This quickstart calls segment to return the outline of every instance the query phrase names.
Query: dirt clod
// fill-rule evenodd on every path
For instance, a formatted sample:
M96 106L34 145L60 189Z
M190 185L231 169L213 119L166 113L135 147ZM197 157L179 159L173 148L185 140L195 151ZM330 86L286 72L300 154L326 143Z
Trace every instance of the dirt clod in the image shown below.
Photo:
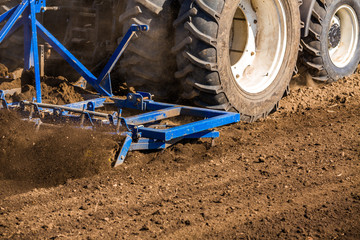
M62 76L54 77L45 76L41 80L42 101L46 103L57 104L61 105L84 100L82 94L90 93L80 88L75 86ZM11 96L7 96L7 100L11 102L17 102L25 100L31 101L34 97L36 97L34 72L33 69L26 71L19 69L11 73L3 72L7 74L2 78L1 71L1 64L0 66L0 89L4 90L8 90L17 88L21 88L21 92L12 94Z

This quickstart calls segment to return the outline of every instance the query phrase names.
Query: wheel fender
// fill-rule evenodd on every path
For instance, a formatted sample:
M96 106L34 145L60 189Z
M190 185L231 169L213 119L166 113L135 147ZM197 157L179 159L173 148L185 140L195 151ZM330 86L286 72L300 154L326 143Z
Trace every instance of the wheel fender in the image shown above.
M309 28L311 16L315 2L317 0L303 0L303 4L300 6L300 10L301 20L304 24L304 28L303 28L301 33L302 35L302 37L307 37L309 33Z

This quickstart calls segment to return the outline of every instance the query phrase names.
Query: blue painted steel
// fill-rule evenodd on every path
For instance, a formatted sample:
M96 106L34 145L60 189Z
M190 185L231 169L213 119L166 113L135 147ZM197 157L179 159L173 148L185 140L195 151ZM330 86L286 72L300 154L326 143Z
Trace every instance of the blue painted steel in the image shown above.
M20 19L17 21L16 22L14 25L5 37L4 42L7 39L22 26L23 26L24 21L23 17L22 19Z
M120 108L129 108L147 111L154 111L148 113L142 114L132 117L125 118L124 120L128 125L136 139L131 145L129 151L137 150L160 149L164 149L185 138L211 138L213 139L219 137L219 132L208 130L217 127L233 123L240 121L240 114L215 110L198 108L154 102L151 98L151 94L141 93L137 93L133 94L129 94L127 99L123 99L111 98L116 106ZM163 119L170 118L176 116L190 116L201 117L202 120L179 126L172 127L164 129L157 129L149 127L144 127L145 124L156 122Z
M126 105L131 108L138 108L149 107L143 111L148 111L149 108L154 108L158 110L134 116L125 118L121 116L122 111L121 107L117 113L111 114L96 112L95 108L103 106L105 98L90 100L61 106L57 105L23 101L20 105L23 110L27 106L31 106L33 110L29 113L29 120L37 120L33 114L35 112L37 116L41 116L41 111L45 111L50 114L49 109L53 109L54 115L61 117L66 117L80 119L80 127L87 129L92 129L96 123L107 124L110 128L110 134L120 134L126 136L125 142L122 145L115 162L115 166L121 164L129 151L157 149L164 149L184 139L191 138L209 138L213 139L219 137L219 132L208 129L240 121L240 114L213 110L167 104L154 102L153 100L148 99L150 95L140 94L143 101L140 105L134 96L130 94L127 99L120 99L112 98L113 101L112 106ZM178 116L194 116L201 117L201 120L178 126L167 126L160 123L160 120ZM92 125L90 127L84 125L84 119L85 115ZM125 127L125 131L119 132L120 127ZM155 128L160 127L164 129ZM79 115L73 115L75 113Z
M12 34L20 25L20 24L24 23L25 43L25 49L27 49L25 52L25 69L28 69L33 64L35 71L35 77L36 97L38 102L41 102L41 94L40 77L39 66L37 38L37 34L35 22L36 20L36 13L40 11L41 7L43 7L46 1L31 0L23 0L21 4L14 8L8 11L5 15L3 14L1 18L1 21L8 19L4 27L0 32L0 44L8 36ZM29 15L29 19L22 22L21 16L24 12L25 20ZM31 33L29 33L27 25L31 25ZM17 20L20 23L16 24ZM29 39L31 39L29 44ZM30 48L30 52L28 51ZM27 7L30 6L30 8Z
M126 137L121 149L118 157L115 162L114 167L116 167L124 162L124 161L129 150L133 140L132 137L132 133L126 133Z
M118 60L131 39L136 31L147 29L146 26L141 26L133 25L129 30L119 45L116 53L112 56L102 72L98 79L74 56L47 30L37 21L36 23L40 34L70 65L79 73L83 76L85 80L93 86L101 95L108 96L112 96L112 94L109 74Z
M96 80L96 78L80 61L76 59L76 57L69 52L58 40L37 21L37 27L39 31L39 33L45 41L46 41L65 59L77 72L83 76L85 80L89 83L101 94L105 96L111 96L111 93L95 84Z
M149 137L165 141L170 141L170 140L182 137L209 129L214 128L232 123L239 121L239 117L236 115L228 114L224 114L221 116L215 117L184 125L168 129L163 130L159 129L148 128L142 127L137 130L141 133L142 137Z
M165 149L170 146L172 145L172 144L161 141L154 139L144 138L140 138L137 142L133 142L130 147L129 151L149 150L152 150Z
M180 110L182 110L178 107L170 107L172 108L168 108L161 110L151 112L138 115L133 117L129 117L125 118L127 124L132 125L140 125L153 122L173 117L180 116Z
M0 108L1 110L1 107L5 109L8 109L8 104L5 98L5 92L1 90L0 91L0 104L1 102Z
M181 106L175 106L170 104L154 102L152 99L144 100L142 94L129 94L126 100L122 99L112 98L112 99L118 107L123 108L123 107L137 109L145 111L158 111L150 113L139 115L135 117L129 118L128 125L133 125L130 123L140 123L142 124L170 117L182 115L189 116L202 117L206 119L168 129L161 129L147 128L142 126L137 128L142 137L157 139L164 141L169 141L173 139L179 138L209 129L240 121L240 114L228 112L193 107ZM173 113L167 117L166 117L168 113Z
M212 138L212 139L220 137L220 133L217 131L208 130L200 132L185 136L184 139L190 139L207 138Z
M89 111L95 111L96 109L104 106L104 102L106 101L106 98L97 98L89 100L73 103L68 104L61 106L56 110L59 110L61 114L61 115L65 115L72 116L70 112L65 110L62 110L61 107L79 109L84 109L84 105L85 106L87 107L85 109Z
M129 108L136 109L144 111L146 110L146 105L144 101L145 100L151 100L152 98L151 94L140 92L136 92L138 93L132 93L128 94L126 100L118 99L115 98L113 99L118 107L121 108ZM155 109L157 110L162 109L164 108L158 108L160 109ZM174 105L169 105L169 107L173 106Z
M34 67L33 54L33 49L32 51L33 46L32 42L31 25L30 18L25 18L23 19L24 33L24 68L25 70L29 70L33 65ZM25 11L24 10L26 16L30 16L30 11L28 7Z
M148 150L165 149L170 146L184 139L192 139L207 138L211 138L213 139L219 137L220 135L218 131L212 131L208 130L206 131L205 131L189 135L182 138L174 139L176 140L167 141L165 142L160 140L149 138L140 138L137 142L133 142L130 147L129 151Z
M6 12L1 15L0 16L0 23L10 18L12 14L16 11L17 8L15 7Z
M99 98L60 106L41 103L41 96L37 32L77 71L103 96L112 96L110 73L124 51L136 31L148 31L148 25L132 25L97 79L78 59L77 59L47 30L36 19L36 13L40 12L45 6L45 1L33 0L23 0L21 4L0 16L0 21L8 20L0 34L0 43L16 29L23 24L25 40L25 70L34 65L36 88L36 101L30 102L24 101L20 103L19 107L25 110L26 106L30 107L29 119L38 122L37 129L43 123L36 116L43 116L42 112L55 115L61 117L75 118L80 119L80 126L86 129L90 128L84 125L86 117L92 126L98 123L101 125L105 124L109 125L112 134L121 134L119 130L125 128L124 133L126 137L115 162L115 166L121 164L129 151L136 150L161 149L166 148L185 138L218 138L220 132L208 130L216 127L240 121L240 114L207 109L154 102L150 93L142 92L129 94L126 99L111 98L114 106L119 110L111 114L96 112L96 108L104 106L106 98ZM159 121L178 116L191 116L200 118L201 120L179 126L164 126ZM121 117L123 107L141 110L147 112L136 116L128 117ZM3 106L8 108L3 91L0 91L0 99Z
M0 45L6 36L14 25L16 21L20 18L21 15L29 4L29 0L23 0L22 3L17 6L15 11L8 20L3 28L0 32Z
M38 44L37 34L36 21L36 10L35 1L40 2L37 0L29 0L30 4L30 18L32 34L31 39L31 51L32 53L30 55L34 65L35 77L36 98L37 102L42 102L41 90L40 75L40 67L39 63Z
M89 82L102 96L112 96L111 82L110 73L124 51L136 31L147 31L149 26L143 25L132 25L105 67L98 79L79 61L48 31L36 20L36 13L42 12L46 5L46 0L23 0L19 5L3 14L0 17L0 22L7 20L6 24L0 32L0 43L8 36L16 30L19 26L24 25L24 68L29 69L34 66L35 75L36 97L37 102L41 103L41 97L40 76L37 37L37 31L71 66L83 76L85 80Z
M34 0L35 10L36 13L44 12L45 11L44 9L46 6L46 0Z

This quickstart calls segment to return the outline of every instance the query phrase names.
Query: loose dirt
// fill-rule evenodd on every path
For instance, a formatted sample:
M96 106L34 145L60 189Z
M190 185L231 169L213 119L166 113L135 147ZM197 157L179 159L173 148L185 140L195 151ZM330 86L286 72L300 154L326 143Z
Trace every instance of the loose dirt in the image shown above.
M34 124L22 121L17 114L5 111L0 111L0 173L6 179L27 181L31 184L40 184L44 186L52 186L66 182L67 179L91 176L110 169L110 165L111 161L105 161L105 159L111 160L116 143L110 137L91 131L84 131L70 127L50 128L41 127L39 131L35 132Z
M360 239L360 70L352 76L330 85L317 85L305 80L304 73L293 82L291 94L281 101L279 111L267 118L251 124L242 122L237 124L220 128L221 137L213 148L208 140L185 141L164 151L130 153L125 163L116 169L99 171L99 174L90 177L74 176L63 178L60 184L51 183L51 176L46 177L46 182L10 177L6 172L0 174L0 239L147 239L151 238L170 239ZM5 139L5 146L28 146L23 150L31 156L39 151L32 149L30 140L18 143L17 136L23 132L21 126L15 125L11 141ZM63 141L55 146L46 144L56 133L48 133L43 140L35 143L35 149L40 142L53 151L45 152L49 157L61 149ZM78 140L92 144L91 133L87 136L75 137L67 147L71 147ZM78 164L71 165L71 161L66 168L82 170ZM83 157L87 152L81 151L72 160ZM29 167L35 171L38 164L29 163ZM2 113L3 121L14 121L6 118ZM50 160L62 162L61 158ZM17 154L16 150L5 149Z
M44 76L41 80L42 100L46 103L57 104L61 105L84 100L81 94L91 94L90 92L86 91L79 87L75 86L71 83L65 78L61 76L55 77ZM6 98L9 102L19 102L23 100L30 100L36 96L35 87L34 89L35 83L34 74L33 70L25 71L21 69L16 70L15 72L9 73L6 67L0 64L0 89L4 90L15 89L21 89L18 93L7 95Z

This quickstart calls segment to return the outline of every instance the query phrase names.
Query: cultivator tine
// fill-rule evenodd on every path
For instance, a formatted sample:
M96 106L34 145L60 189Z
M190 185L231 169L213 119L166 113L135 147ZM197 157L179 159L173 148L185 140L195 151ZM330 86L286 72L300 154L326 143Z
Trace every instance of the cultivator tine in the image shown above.
M35 128L36 130L34 131L39 132L40 128L40 127L42 123L41 119L36 119L35 122Z
M128 153L132 143L133 142L132 135L131 133L126 133L126 137L124 143L123 143L119 153L119 155L115 161L114 166L115 167L116 167L123 163L126 157L127 153Z
M1 31L0 32L0 45L5 38L6 38L18 19L22 17L21 16L25 10L28 6L29 5L29 1L27 0L23 0L22 3L17 6L15 10L9 10L9 12L12 12L8 15L7 15L1 19L3 21L7 19L8 17L8 19L5 25Z
M0 100L2 108L7 109L9 109L8 104L5 98L5 92L1 90L0 91Z

